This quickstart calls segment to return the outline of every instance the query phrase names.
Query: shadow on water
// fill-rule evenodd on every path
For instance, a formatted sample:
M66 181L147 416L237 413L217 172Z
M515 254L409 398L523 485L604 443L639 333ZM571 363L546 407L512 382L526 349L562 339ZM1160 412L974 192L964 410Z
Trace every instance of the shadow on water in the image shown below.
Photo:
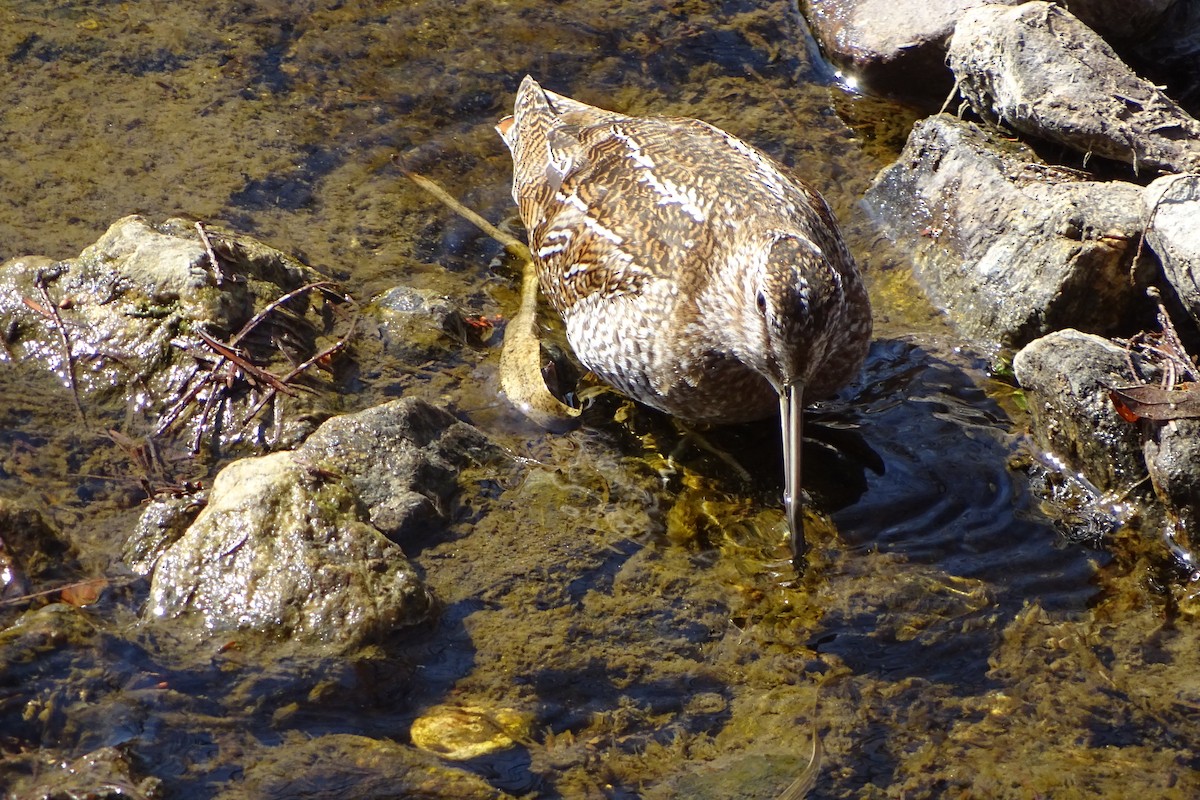
M1083 612L1093 594L1091 554L1080 547L1064 546L1046 521L1038 519L1025 483L1006 467L1016 444L1007 415L982 391L980 366L957 354L936 355L912 341L894 340L875 343L853 412L861 435L885 466L881 473L869 473L867 489L857 501L832 514L849 559L872 552L900 559L915 571L874 599L828 614L809 642L818 652L835 654L855 671L893 681L920 675L965 695L983 692L992 682L986 676L998 629L1028 602L1064 612ZM914 635L936 617L954 619L962 628L951 635Z

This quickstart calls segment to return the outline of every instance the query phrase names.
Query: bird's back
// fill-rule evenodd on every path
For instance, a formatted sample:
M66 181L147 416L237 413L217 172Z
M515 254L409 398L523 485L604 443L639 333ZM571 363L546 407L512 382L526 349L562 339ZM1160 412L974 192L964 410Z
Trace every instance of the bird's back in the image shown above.
M762 377L729 356L728 337L738 332L743 310L735 300L746 295L742 265L766 231L798 231L833 258L854 298L865 307L866 295L827 206L817 193L786 175L769 158L711 125L688 118L638 118L606 111L545 90L528 77L518 92L513 118L500 128L515 160L513 192L537 260L542 291L566 322L572 347L586 366L637 399L683 417L730 420L770 415L775 410L776 394ZM832 392L858 370L862 347L844 365L834 364L818 382ZM740 386L742 398L731 403L729 388Z

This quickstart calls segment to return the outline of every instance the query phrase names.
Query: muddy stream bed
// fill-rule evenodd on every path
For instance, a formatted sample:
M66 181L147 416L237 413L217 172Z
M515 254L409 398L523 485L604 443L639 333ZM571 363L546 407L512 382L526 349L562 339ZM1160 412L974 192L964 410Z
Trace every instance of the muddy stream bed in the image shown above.
M594 399L577 431L550 436L523 423L498 394L499 331L489 339L444 337L420 359L405 361L363 342L333 412L357 411L397 397L418 396L473 424L506 449L508 461L464 471L444 529L399 542L437 598L436 620L348 653L140 618L148 584L121 564L121 549L146 500L136 466L106 431L124 426L120 411L81 426L65 387L29 365L0 360L0 494L37 508L73 545L45 574L59 583L96 576L108 580L97 602L62 602L56 594L0 608L0 786L12 797L82 797L93 768L97 795L196 798L323 797L774 798L805 768L815 734L825 753L811 797L1193 797L1200 793L1200 639L1151 532L1129 525L1086 542L1031 489L1020 395L1005 376L1005 354L974 352L927 305L903 257L873 230L859 200L876 172L896 156L920 110L858 93L823 63L789 2L293 2L58 3L18 0L0 8L0 261L30 253L69 259L126 214L201 219L260 239L341 282L362 302L398 285L444 294L467 316L502 321L515 311L519 276L500 246L406 180L397 162L436 181L490 221L514 226L510 159L493 128L526 72L556 91L620 111L698 116L752 142L791 166L827 196L868 279L876 314L876 338L862 379L818 412L805 458L812 554L799 579L787 560L776 423L695 433L609 393ZM517 746L460 763L415 748L412 724L438 706L487 719L521 719ZM209 481L224 456L170 451L179 475Z

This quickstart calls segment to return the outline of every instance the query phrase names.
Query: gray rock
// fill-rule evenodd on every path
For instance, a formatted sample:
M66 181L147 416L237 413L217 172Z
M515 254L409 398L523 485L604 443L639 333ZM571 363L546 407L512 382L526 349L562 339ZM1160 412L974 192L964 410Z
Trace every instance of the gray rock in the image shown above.
M945 310L959 330L979 343L1018 347L1053 330L1069 326L1104 333L1118 325L1136 300L1129 278L1141 229L1141 186L1119 182L1093 183L1077 172L1044 165L1029 148L943 113L917 123L899 159L878 174L865 199L889 234L899 245L912 247L917 276L935 304Z
M1188 313L1200 325L1200 223L1200 174L1162 176L1149 185L1144 193L1145 209L1146 244L1159 256L1165 276Z
M146 415L151 426L188 393L198 376L199 364L212 364L218 358L197 333L202 330L219 339L227 340L259 311L284 294L323 277L295 259L254 240L210 229L210 238L222 264L221 281L192 222L176 218L156 225L136 215L118 220L77 258L56 262L36 256L13 259L0 266L0 355L33 362L59 375L85 408L132 409ZM224 443L233 443L239 435L250 441L296 441L313 428L305 416L319 416L317 392L287 400L296 410L276 427L240 425L257 400L254 392L242 391L221 407ZM289 358L312 349L324 322L308 308L307 297L297 297L288 304L289 317L278 332L268 324L239 344L242 348L286 364L275 369L288 372L296 361L287 359L274 342L287 341ZM195 399L203 400L208 393L202 390ZM315 377L308 388L319 388Z
M147 615L161 617L197 616L211 630L249 629L304 640L351 646L380 637L397 628L425 620L431 609L431 597L401 549L388 536L411 536L436 530L444 507L457 486L458 473L466 464L496 455L497 450L480 432L422 401L403 398L366 411L328 420L297 450L235 461L216 475L207 505L181 534L178 529L190 511L161 505L149 508L125 551L136 568L153 571Z
M1125 349L1104 338L1074 330L1062 330L1036 340L1017 353L1013 363L1015 375L1025 393L1031 418L1034 438L1039 447L1061 459L1068 469L1081 473L1103 492L1124 493L1147 476L1139 428L1123 420L1116 412L1108 396L1109 389L1134 383Z
M802 4L813 34L830 60L874 88L906 95L942 99L951 89L952 77L945 65L948 42L961 15L978 6L1018 6L1022 0L808 0ZM1177 0L1070 0L1062 4L1092 28L1115 41L1135 39L1153 32Z
M1200 520L1200 419L1178 419L1150 425L1144 448L1146 464L1156 494L1167 509L1173 525L1172 536L1175 545L1190 555L1193 568L1200 568L1200 562L1196 562L1198 539L1197 524Z
M370 523L393 539L409 539L440 516L458 485L458 473L468 464L494 457L499 451L482 433L443 410L422 401L409 398L393 401L361 412L328 419L297 451L298 458L334 471L349 484L365 507Z
M1137 77L1099 36L1071 14L1048 2L1028 2L1016 7L983 6L966 11L959 20L949 48L949 62L962 94L977 113L1027 134L1070 147L1087 157L1099 156L1133 165L1134 170L1181 172L1200 168L1200 122L1186 113L1157 87Z
M990 0L808 0L806 4L806 16L813 34L831 60L873 88L919 96L945 96L953 82L945 64L947 42L958 18L965 10ZM1008 3L1020 0L991 0Z
M378 637L398 627L424 620L431 606L429 595L401 550L367 522L362 506L345 484L299 462L294 453L284 452L236 461L216 475L209 503L185 533L161 554L154 569L147 612L155 617L199 616L208 630L255 630L287 637L352 645Z

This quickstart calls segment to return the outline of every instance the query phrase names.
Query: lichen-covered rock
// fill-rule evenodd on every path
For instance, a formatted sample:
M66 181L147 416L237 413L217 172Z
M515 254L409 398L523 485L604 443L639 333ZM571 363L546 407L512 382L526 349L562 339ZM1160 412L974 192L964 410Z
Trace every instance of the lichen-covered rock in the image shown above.
M394 539L432 533L441 525L441 511L458 485L458 474L465 465L494 456L497 450L481 432L421 400L401 399L368 410L327 420L300 448L233 462L215 477L207 504L197 515L191 503L159 503L149 508L125 549L131 567L152 574L147 614L160 617L197 616L211 630L249 629L302 639L352 645L383 636L396 628L424 621L431 609L430 595Z
M154 569L147 611L154 616L200 615L206 628L217 630L251 629L304 639L352 644L378 637L398 627L422 621L430 609L430 596L400 549L368 523L355 495L342 483L317 468L304 465L290 451L236 461L217 474L208 504L187 531L161 554Z
M1159 256L1165 277L1188 313L1200 325L1200 174L1162 176L1149 185L1145 192L1145 210L1146 244Z
M1141 186L1119 182L1095 182L1078 172L1047 166L1028 148L943 113L917 123L898 161L879 172L865 199L892 239L912 249L916 275L936 305L945 310L960 331L980 343L1018 347L1057 328L1072 327L1104 333L1115 329L1138 300L1129 278L1141 229Z
M1135 170L1178 172L1200 169L1200 122L1186 113L1162 90L1135 75L1094 31L1068 12L1049 2L1028 2L1016 7L980 6L962 14L950 43L948 58L960 91L978 114L1034 136L1072 148L1087 157L1099 156L1132 165Z
M1040 447L1061 459L1069 469L1081 472L1101 491L1124 493L1146 478L1140 431L1118 415L1109 398L1109 388L1127 386L1135 381L1129 371L1129 356L1125 349L1104 338L1074 330L1062 330L1036 340L1020 351L1013 360L1014 373L1024 391L1031 417L1033 437Z
M323 278L298 260L251 239L212 229L208 235L217 262L215 266L194 223L177 218L155 225L140 216L129 216L114 222L100 238L74 258L57 262L38 256L17 258L0 265L0 356L35 362L58 375L85 409L136 409L152 427L174 407L190 398L201 405L211 392L194 388L205 366L220 365L220 355L201 334L229 343L250 319L287 293ZM259 363L281 362L284 374L314 350L325 323L302 293L286 302L286 330L274 336L270 322L230 347ZM308 417L320 406L318 392L287 399L297 409L278 426L241 426L257 398L249 391L230 394L230 402L220 404L226 443L243 434L249 441L295 442L313 429Z

